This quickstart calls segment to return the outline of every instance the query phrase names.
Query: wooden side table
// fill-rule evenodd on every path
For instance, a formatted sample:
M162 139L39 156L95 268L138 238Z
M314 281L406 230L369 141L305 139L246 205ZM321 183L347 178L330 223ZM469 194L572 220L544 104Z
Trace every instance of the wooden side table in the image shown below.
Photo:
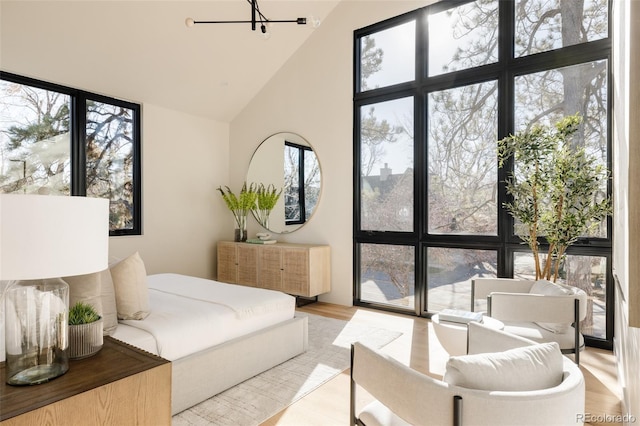
M47 383L31 386L11 386L6 384L6 372L5 363L0 363L0 422L1 426L44 425L166 425L171 425L171 362L109 337L105 337L103 349L94 356L69 362L69 372Z

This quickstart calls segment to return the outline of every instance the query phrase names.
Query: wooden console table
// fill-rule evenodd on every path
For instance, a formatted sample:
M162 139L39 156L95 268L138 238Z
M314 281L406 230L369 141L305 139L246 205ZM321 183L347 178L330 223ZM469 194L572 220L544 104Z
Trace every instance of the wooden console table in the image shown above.
M0 364L0 422L1 426L54 425L171 425L171 362L109 337L105 337L103 349L94 356L69 362L69 372L44 384L29 386L11 386L6 384L6 367L4 362Z
M219 241L217 247L217 255L218 281L275 290L297 296L312 297L331 291L330 252L330 247L326 245L294 244L289 243L259 244Z

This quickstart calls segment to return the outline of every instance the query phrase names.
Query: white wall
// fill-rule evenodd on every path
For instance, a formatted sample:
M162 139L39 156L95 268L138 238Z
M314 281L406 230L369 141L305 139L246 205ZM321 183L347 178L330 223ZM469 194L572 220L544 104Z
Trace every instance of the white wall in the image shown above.
M148 35L140 25L140 33L124 35L137 43L131 43L113 37L114 50L101 50L101 61L90 60L103 36L109 39L113 34L89 34L93 18L99 16L122 23L123 5L112 5L108 2L96 2L93 6L70 2L54 2L32 3L0 1L0 8L3 12L1 24L2 46L0 53L0 69L17 74L142 104L142 182L143 236L110 237L110 255L122 258L136 251L140 252L149 273L174 272L209 278L215 277L215 241L224 238L221 232L232 227L232 221L214 188L227 184L229 171L229 124L208 119L161 107L152 101L154 94L144 90L128 90L141 71L135 66L156 57L163 61L172 61L159 43L153 52L135 50ZM169 15L184 29L180 11L173 10L181 4L176 2L163 9L163 20ZM164 92L169 84L173 88L183 86L179 74L155 88L153 92ZM120 64L117 72L102 69L102 64ZM137 51L134 62L128 63L124 52ZM48 48L45 39L56 44L59 48ZM87 32L78 37L78 30ZM133 7L132 11L139 12L139 8Z
M640 143L640 123L637 116L640 106L640 3L617 0L614 3L614 74L613 85L614 97L613 136L614 156L613 160L614 204L613 268L616 277L615 324L614 350L618 363L618 377L623 393L623 411L625 424L636 423L640 418L640 327L640 265L637 260L640 249L640 188L638 184L640 177L640 153L637 148Z
M316 147L324 177L324 188L319 208L310 225L286 237L287 241L331 244L332 250L334 291L323 300L349 305L352 299L352 104L353 30L425 5L432 1L361 1L343 0L270 82L232 123L224 124L160 107L153 99L162 86L151 91L128 89L139 65L159 56L164 67L171 62L171 50L139 51L131 60L129 67L97 77L93 72L102 71L99 62L86 60L95 52L93 39L76 37L78 28L90 31L93 22L85 16L103 16L122 22L122 7L109 8L110 2L96 2L92 8L73 2L0 2L2 13L2 48L0 62L2 70L141 103L143 107L143 235L136 237L112 237L110 245L112 256L122 257L139 250L150 273L169 271L187 273L198 276L215 277L215 241L233 238L233 220L214 188L228 184L238 190L243 180L251 155L260 142L269 135L282 131L298 132ZM163 18L183 29L181 2L172 2L168 9L161 8ZM149 35L143 31L127 36L138 42L130 44L120 38L112 43L130 54ZM102 51L104 64L112 64L120 58L115 51ZM64 48L47 50L41 41L47 36ZM171 88L180 87L182 75L176 75L166 81ZM257 232L259 226L250 218L250 231ZM88 52L83 61L78 61L77 51Z
M140 252L148 273L173 272L209 278L215 278L215 241L222 239L225 230L233 227L232 220L215 189L227 182L229 170L228 151L228 125L145 103L143 107L142 151L143 217L143 236L110 237L110 255L122 258L136 251Z
M353 31L357 29L429 4L432 1L350 1L344 0L334 10L308 40L290 59L242 112L232 121L230 131L230 161L234 166L230 172L230 180L235 190L240 188L245 178L251 156L261 141L272 134L283 131L298 133L314 147L321 165L323 180L321 200L311 222L292 234L277 236L282 241L303 243L330 244L332 252L332 291L320 297L322 301L351 306L353 298L353 244L352 240L353 192ZM251 218L249 224L249 236L259 231L259 225Z

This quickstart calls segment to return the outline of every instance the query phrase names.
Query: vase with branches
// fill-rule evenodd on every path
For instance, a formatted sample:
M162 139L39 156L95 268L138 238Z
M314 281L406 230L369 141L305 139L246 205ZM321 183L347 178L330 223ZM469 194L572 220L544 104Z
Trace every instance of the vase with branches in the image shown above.
M612 211L610 199L606 194L606 181L610 178L607 169L581 147L571 141L583 121L579 114L565 117L552 126L535 125L528 130L511 135L498 141L499 166L503 168L509 159L514 159L515 171L507 173L506 190L511 199L503 205L507 210L526 229L518 235L532 250L536 279L557 280L561 263L568 247L601 223ZM546 240L547 249L546 256L541 252L540 239ZM544 265L540 259L544 255Z
M237 196L228 186L216 188L221 194L228 208L232 213L237 226L235 236L235 241L246 241L247 237L247 214L254 209L256 204L257 192L254 184L247 186L245 181L239 194Z
M257 188L256 203L253 210L255 216L260 225L266 229L269 229L269 215L275 206L281 195L282 189L278 191L273 183L266 186L264 184L260 183Z

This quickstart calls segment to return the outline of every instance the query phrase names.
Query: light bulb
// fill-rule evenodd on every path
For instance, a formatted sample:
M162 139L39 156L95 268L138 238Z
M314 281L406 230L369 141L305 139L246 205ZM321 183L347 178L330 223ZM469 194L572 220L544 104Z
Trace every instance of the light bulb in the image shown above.
M193 27L195 23L194 19L192 18L186 18L185 21L185 25L188 27Z
M313 16L314 15L309 15L307 18L307 23L310 23L313 28L316 28L320 26L321 22L321 20L320 19Z

